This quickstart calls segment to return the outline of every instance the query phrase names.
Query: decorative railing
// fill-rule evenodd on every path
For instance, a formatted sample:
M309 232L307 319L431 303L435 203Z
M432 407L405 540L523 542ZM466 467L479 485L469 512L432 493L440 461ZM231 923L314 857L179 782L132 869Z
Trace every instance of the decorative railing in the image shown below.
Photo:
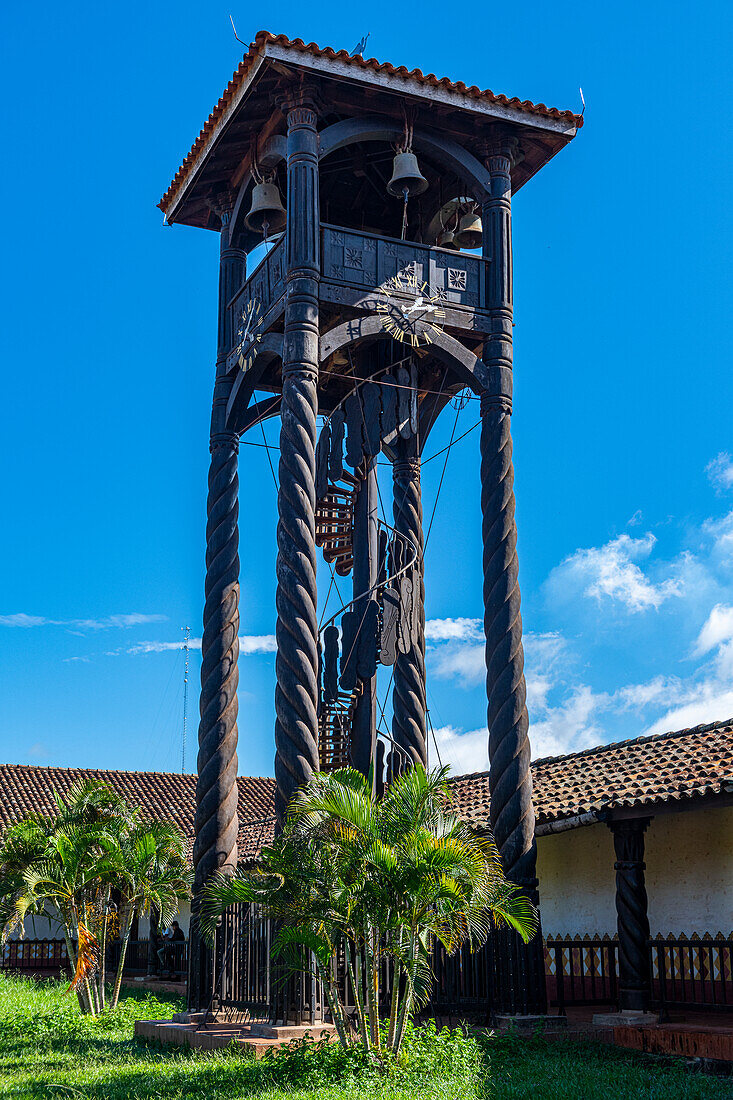
M665 937L660 934L648 942L652 1003L658 1006L662 1014L669 1005L722 1010L733 1010L733 937L718 936ZM562 1014L568 1005L616 1004L618 997L618 940L609 936L591 938L548 938L545 943L545 959L549 1002Z
M486 301L486 273L488 261L480 257L412 242L398 240L323 224L322 228L321 257L322 279L330 283L364 291L377 288L399 273L414 275L420 283L424 282L448 304L456 308L481 309Z
M2 948L1 969L40 974L57 971L65 968L69 961L64 939L33 940L8 941ZM160 969L159 957L149 960L149 941L145 939L129 940L125 958L125 973L147 974L151 962L156 969ZM174 974L183 975L187 972L187 943L159 941L166 951L165 970L172 970ZM118 940L107 945L106 958L106 968L108 973L117 969L121 947Z
M64 939L43 939L39 940L17 940L7 941L3 946L1 959L2 969L40 973L59 970L67 965L68 957L66 945Z
M560 1016L564 1014L566 1005L586 1005L615 1004L617 1000L618 958L618 941L607 936L585 939L567 937L545 940L545 961L548 1001L551 1006L557 1006Z
M231 299L228 305L229 321L228 330L232 335L232 347L236 348L239 341L238 334L243 314L246 315L250 302L254 301L259 315L264 319L283 296L285 291L285 240L284 235L271 249L247 278L241 287Z
M336 303L346 303L358 292L375 290L398 274L415 276L420 283L426 282L452 310L480 311L485 306L488 260L469 254L324 224L321 228L321 268L322 296ZM237 347L241 320L254 300L259 314L264 318L284 299L286 242L284 235L254 269L228 303L228 330L231 334L231 350Z

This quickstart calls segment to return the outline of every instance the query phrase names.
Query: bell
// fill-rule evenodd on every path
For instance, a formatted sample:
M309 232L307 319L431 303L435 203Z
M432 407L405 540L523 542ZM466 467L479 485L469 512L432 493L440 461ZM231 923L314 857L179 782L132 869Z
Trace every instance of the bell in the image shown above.
M266 228L267 236L284 229L286 222L286 212L282 204L279 190L276 184L271 182L257 182L253 189L251 206L244 223L255 232L264 233Z
M449 228L444 228L438 236L436 243L438 246L443 248L458 251L460 246L456 243L455 234L453 230Z
M428 187L428 182L421 174L415 154L411 152L397 152L394 157L392 177L387 185L388 192L395 197L401 198L406 194L408 198L416 196L424 192Z
M479 247L482 243L483 236L481 219L476 211L474 210L463 215L460 221L458 229L455 235L455 243L460 248L464 248L471 249Z

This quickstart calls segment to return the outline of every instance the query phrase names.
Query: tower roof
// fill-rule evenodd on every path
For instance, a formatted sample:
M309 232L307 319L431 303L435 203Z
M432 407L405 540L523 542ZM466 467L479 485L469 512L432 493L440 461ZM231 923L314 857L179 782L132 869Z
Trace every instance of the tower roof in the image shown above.
M469 145L480 139L492 124L503 122L522 134L524 156L513 172L513 187L515 191L574 136L583 121L581 115L454 81L360 55L350 56L347 52L259 30L159 204L169 220L207 227L211 224L205 199L220 187L237 187L244 174L243 164L249 156L253 135L261 136L286 81L295 77L317 85L325 109L358 114L387 111L399 116L404 100L431 110L430 125Z

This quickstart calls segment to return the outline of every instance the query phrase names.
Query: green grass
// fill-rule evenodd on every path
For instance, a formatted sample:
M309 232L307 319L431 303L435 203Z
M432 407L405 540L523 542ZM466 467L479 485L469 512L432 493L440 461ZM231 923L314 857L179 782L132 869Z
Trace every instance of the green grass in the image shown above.
M206 1054L141 1043L132 1038L135 1018L165 1018L182 1006L174 997L157 997L141 991L127 991L116 1014L97 1020L80 1017L74 997L64 996L65 983L39 983L0 975L0 1096L25 1100L50 1097L104 1100L236 1100L242 1096L272 1100L368 1100L372 1097L402 1100L610 1100L733 1100L733 1084L687 1072L682 1065L644 1059L599 1045L483 1038L478 1041L444 1033L439 1036L417 1030L410 1040L407 1063L385 1078L365 1069L358 1058L348 1058L333 1044L317 1048L301 1046L287 1057L257 1063L237 1051Z

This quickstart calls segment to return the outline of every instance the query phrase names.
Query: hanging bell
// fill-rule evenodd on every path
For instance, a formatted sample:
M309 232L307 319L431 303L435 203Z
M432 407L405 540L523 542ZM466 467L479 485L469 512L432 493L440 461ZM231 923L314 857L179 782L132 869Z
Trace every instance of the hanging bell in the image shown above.
M460 221L458 229L455 235L455 243L460 248L472 249L480 247L482 243L483 236L481 219L475 209L463 215Z
M450 228L443 228L438 236L436 243L439 247L456 251L459 251L459 246L456 242L454 230Z
M428 182L421 174L415 154L410 151L395 153L392 176L387 185L387 190L391 195L400 198L406 195L408 198L416 196L424 192L429 187Z
M276 184L272 182L257 182L253 189L251 206L244 223L252 230L259 233L265 233L269 236L284 229L286 222L286 212L282 204L279 190Z

